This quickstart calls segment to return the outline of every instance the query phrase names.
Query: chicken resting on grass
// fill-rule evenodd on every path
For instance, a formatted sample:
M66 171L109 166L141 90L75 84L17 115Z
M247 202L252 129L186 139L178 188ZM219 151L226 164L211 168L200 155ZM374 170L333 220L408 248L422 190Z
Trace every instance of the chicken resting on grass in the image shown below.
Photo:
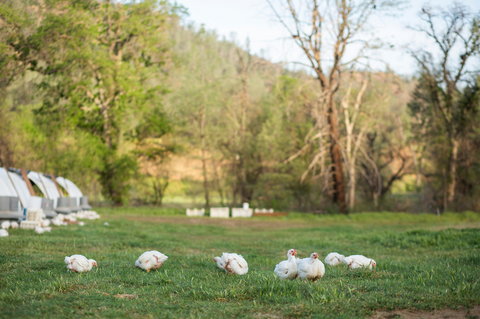
M235 274L242 275L248 273L248 264L242 256L235 253L223 253L221 257L215 257L214 260L219 268L222 269L231 274Z
M345 257L343 261L344 264L348 266L351 270L358 268L367 268L372 269L372 266L376 268L376 262L373 260L361 255L350 255L352 256Z
M288 259L283 261L276 265L274 272L275 272L280 279L288 279L292 280L298 277L298 271L297 264L295 258L296 250L294 249L290 249L287 254Z
M325 259L325 264L329 265L330 266L335 266L340 265L345 257L344 255L341 255L335 252L331 252L333 253L328 254Z
M97 262L95 260L91 259L87 259L85 256L81 255L73 255L69 257L65 257L65 262L67 265L67 269L73 272L77 272L81 273L83 272L87 272L91 270L93 266L97 266Z
M148 272L152 269L159 269L168 258L167 256L157 251L149 251L142 254L135 263L135 266L142 269L147 271Z
M325 273L325 267L323 263L318 259L318 253L314 252L309 258L299 259L297 263L298 265L298 273L301 278L305 280L310 280L314 282L323 277Z

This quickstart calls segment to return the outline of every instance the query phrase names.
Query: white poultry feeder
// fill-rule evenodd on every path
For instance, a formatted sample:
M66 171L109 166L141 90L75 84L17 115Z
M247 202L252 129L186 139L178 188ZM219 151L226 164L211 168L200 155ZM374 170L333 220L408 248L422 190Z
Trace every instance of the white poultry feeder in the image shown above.
M229 208L227 207L212 207L210 210L210 217L213 218L229 218Z
M190 217L199 217L204 216L205 212L205 209L199 209L193 208L195 209L188 209L187 207L186 211L186 215Z
M240 208L232 208L232 216L233 218L244 217L248 218L253 216L253 210L249 208L248 209Z

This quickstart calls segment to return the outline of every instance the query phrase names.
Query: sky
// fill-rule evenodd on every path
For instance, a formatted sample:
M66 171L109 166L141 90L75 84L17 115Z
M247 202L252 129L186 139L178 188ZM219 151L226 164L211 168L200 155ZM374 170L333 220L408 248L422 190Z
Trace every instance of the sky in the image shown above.
M261 56L275 63L284 62L290 69L299 68L298 64L293 64L294 61L306 62L303 54L288 36L288 32L278 21L265 0L179 0L177 1L188 9L189 16L185 19L189 22L194 22L197 26L204 25L206 29L215 30L219 36L229 39L235 38L237 42L244 44L249 39L251 53ZM406 27L417 25L420 21L417 14L425 3L429 3L433 6L447 6L451 4L452 0L418 1L409 0L403 11L395 12L395 16L374 16L370 22L369 36L373 36L393 45L392 49L380 50L370 55L370 66L374 69L383 71L387 66L398 74L407 76L415 74L417 66L414 60L407 52L407 48L415 50L420 48L433 49L434 44L425 37ZM480 12L480 0L463 0L458 2L468 6L475 12Z

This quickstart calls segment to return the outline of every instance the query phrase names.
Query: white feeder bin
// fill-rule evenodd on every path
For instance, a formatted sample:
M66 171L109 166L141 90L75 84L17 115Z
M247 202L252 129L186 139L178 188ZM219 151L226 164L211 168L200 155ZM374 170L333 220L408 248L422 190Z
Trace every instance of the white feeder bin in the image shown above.
M205 209L199 209L193 208L195 209L188 209L187 207L186 214L187 216L192 217L199 217L204 216L205 212Z
M210 217L213 218L229 218L229 208L227 207L212 207L210 210Z
M248 210L249 208L249 203L248 202L244 202L243 204L243 208L244 210Z
M253 213L253 211L252 209L236 208L232 208L232 216L233 218L242 217L252 217Z

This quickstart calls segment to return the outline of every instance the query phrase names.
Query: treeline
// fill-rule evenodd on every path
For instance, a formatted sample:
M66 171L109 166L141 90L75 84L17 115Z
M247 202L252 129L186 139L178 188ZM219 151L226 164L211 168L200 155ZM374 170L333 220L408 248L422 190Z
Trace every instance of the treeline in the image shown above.
M185 24L183 17L186 9L164 1L117 2L111 1L12 1L0 0L0 165L55 173L74 180L94 199L106 199L118 204L133 203L160 205L175 196L190 198L202 205L238 205L246 201L257 207L311 211L384 210L419 211L480 209L478 176L480 172L479 81L474 65L479 61L479 36L478 19L459 4L440 13L424 8L425 32L437 36L439 49L434 52L411 52L419 62L418 78L406 79L389 71L373 72L355 63L344 67L339 62L331 87L319 85L320 73L296 72L249 53L248 43L223 39L205 28ZM339 194L339 170L340 166L344 200ZM340 153L340 163L335 163L334 151Z

